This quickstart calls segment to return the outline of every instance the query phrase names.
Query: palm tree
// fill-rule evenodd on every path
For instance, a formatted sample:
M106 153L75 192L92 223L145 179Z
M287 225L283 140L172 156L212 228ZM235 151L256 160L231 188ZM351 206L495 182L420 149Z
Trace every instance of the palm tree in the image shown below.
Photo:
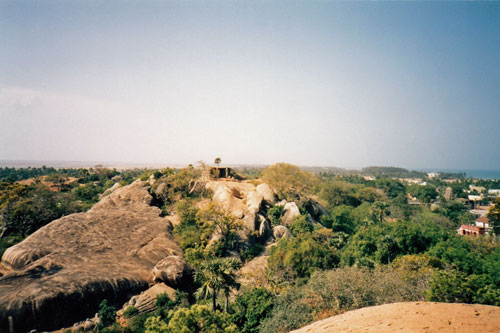
M217 157L214 162L217 166L217 179L219 176L219 166L221 162L221 158Z
M381 228L382 224L382 223L385 217L390 214L389 205L386 203L382 201L377 201L372 204L371 208L373 216L379 221L380 225Z
M242 262L235 258L228 258L224 260L224 265L223 276L224 284L222 288L224 292L225 300L224 312L228 312L228 306L229 296L231 289L239 289L240 285L236 278L236 271L241 268Z
M226 298L225 303L225 312L227 308L229 293L232 288L238 288L239 284L237 283L235 274L237 269L241 268L241 263L238 259L232 258L219 258L207 261L201 263L199 268L195 274L195 280L201 283L201 287L197 290L195 294L197 298L204 299L211 297L212 301L212 308L215 313L216 309L216 299L220 290L223 290Z

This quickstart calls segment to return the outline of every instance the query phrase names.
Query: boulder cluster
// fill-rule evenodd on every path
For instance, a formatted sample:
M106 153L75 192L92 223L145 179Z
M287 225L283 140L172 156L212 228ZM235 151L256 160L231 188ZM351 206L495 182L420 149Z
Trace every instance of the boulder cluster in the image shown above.
M70 327L74 322L73 331L84 331L93 329L100 322L95 313L101 300L106 298L113 305L124 304L117 316L122 317L127 308L133 306L139 314L156 311L155 299L157 295L164 293L173 298L177 289L193 293L193 269L184 261L182 252L172 234L172 217L162 217L160 209L152 205L153 199L148 190L154 179L147 182L139 181L123 187L117 184L107 191L89 211L70 215L54 221L35 232L22 242L6 250L0 263L0 331L54 330L63 327ZM271 244L284 237L292 237L288 227L300 213L298 206L293 202L276 202L276 194L267 184L248 181L225 180L209 180L203 186L213 192L213 201L242 222L244 227L239 236L244 241L255 236L264 244ZM275 205L283 206L282 224L272 227L266 211ZM260 266L268 264L265 256Z

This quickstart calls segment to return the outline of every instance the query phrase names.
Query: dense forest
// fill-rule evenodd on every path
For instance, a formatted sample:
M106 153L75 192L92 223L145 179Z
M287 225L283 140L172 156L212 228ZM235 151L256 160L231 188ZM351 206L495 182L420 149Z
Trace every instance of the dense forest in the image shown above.
M172 230L184 254L184 259L195 271L194 294L178 292L174 300L162 294L156 299L157 312L138 315L133 305L125 311L126 323L118 324L115 320L115 308L103 300L99 312L101 323L99 330L109 332L287 332L319 319L361 307L401 301L429 301L490 304L500 306L500 245L498 236L493 233L478 237L457 236L456 229L461 225L475 222L469 208L460 198L465 198L470 185L481 186L486 190L500 188L500 181L477 180L461 177L450 183L439 177L431 179L422 174L409 174L426 180L425 184L407 184L397 179L406 169L391 168L363 170L376 176L350 175L325 171L309 172L289 164L280 163L262 169L250 168L237 170L251 182L268 184L274 191L278 201L295 202L300 213L287 228L290 234L272 245L255 236L243 241L238 237L243 224L227 211L213 203L200 207L199 202L212 198L212 193L204 188L195 189L193 185L202 175L200 168L119 171L102 168L86 169L56 169L50 168L0 169L1 251L21 240L47 223L64 215L87 210L114 184L126 185L138 178L143 180L156 179L149 190L163 215L177 215L181 220ZM268 256L266 274L244 285L239 282L237 272L243 266L258 256ZM283 205L270 204L265 208L271 227L283 225L284 212ZM489 215L493 223L500 220L500 199L486 198L482 204L492 204ZM446 201L444 194L447 188L451 188L453 197ZM410 204L409 198L419 199L419 205ZM213 241L214 232L221 236Z

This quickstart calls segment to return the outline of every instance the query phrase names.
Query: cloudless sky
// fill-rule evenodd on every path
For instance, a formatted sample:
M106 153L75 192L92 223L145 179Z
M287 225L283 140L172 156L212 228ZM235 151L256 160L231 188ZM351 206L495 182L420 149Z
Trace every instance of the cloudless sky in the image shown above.
M212 162L217 155L226 163L266 164L283 161L301 165L360 167L371 165L389 165L413 168L451 168L500 169L500 2L359 2L307 1L0 1L0 160L46 160L192 163L201 160Z

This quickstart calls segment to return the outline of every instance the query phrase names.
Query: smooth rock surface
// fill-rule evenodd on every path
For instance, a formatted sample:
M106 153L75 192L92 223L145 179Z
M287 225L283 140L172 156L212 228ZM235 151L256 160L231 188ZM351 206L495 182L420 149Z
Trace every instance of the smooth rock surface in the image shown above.
M172 288L192 291L193 283L193 269L179 256L172 255L165 258L158 262L153 269L153 282L163 282Z
M287 226L291 225L296 217L300 215L300 211L296 203L294 202L287 202L284 206L284 213L282 217L282 224L286 226Z
M418 302L410 302L406 303L395 303L363 308L351 311L319 321L292 332L299 333L373 332L383 333L388 332L451 332L471 333L488 332L500 332L500 307L486 305L470 304Z
M156 296L163 294L167 294L171 300L175 300L175 289L168 286L164 283L159 283L137 295L133 296L129 301L124 304L121 310L117 311L117 316L121 317L127 308L131 306L135 307L138 311L137 315L140 315L144 313L149 313L157 310L156 301Z
M39 330L53 330L92 316L97 312L99 303L104 299L108 299L111 304L120 305L133 295L148 288L148 284L151 280L151 270L160 260L170 255L182 256L182 252L175 242L169 230L169 221L159 216L160 208L149 206L152 199L142 181L136 181L130 185L117 189L103 199L87 212L70 215L54 221L35 232L22 242L6 250L0 264L0 272L5 275L0 278L0 332L8 331L8 317L12 316L16 332L25 332L35 328Z
M273 236L275 239L277 241L282 238L291 238L292 236L292 235L288 228L284 226L280 225L273 228Z

